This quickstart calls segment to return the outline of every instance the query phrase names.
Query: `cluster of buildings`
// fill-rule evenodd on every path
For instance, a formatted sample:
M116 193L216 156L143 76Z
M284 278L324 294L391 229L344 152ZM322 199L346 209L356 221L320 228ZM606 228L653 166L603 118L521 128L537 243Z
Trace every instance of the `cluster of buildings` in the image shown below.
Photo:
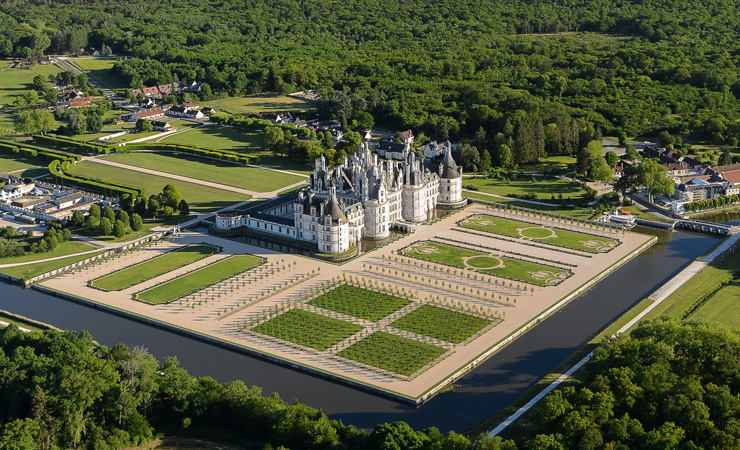
M25 183L20 179L11 175L0 173L0 182L5 183L0 190L0 209L15 215L16 219L24 222L33 223L37 220L51 220L55 219L64 220L69 219L76 210L87 211L92 204L96 203L100 200L78 191L54 190L42 188L33 183Z
M395 159L379 159L380 153L374 153L367 144L363 144L359 152L349 158L345 157L340 165L329 169L323 156L316 159L314 169L309 178L309 186L293 195L282 197L244 212L226 211L217 215L215 230L248 230L285 239L313 243L320 253L340 254L348 251L362 239L383 239L389 236L393 228L412 229L415 224L427 221L435 208L455 209L465 205L462 195L462 168L455 163L450 151L446 152L441 162L435 165L430 159L418 157L408 149Z
M184 85L176 82L148 87L144 87L140 89L131 89L131 97L136 98L141 95L146 98L151 98L156 99L161 98L166 95L174 94L178 94L186 91L196 93L200 93L203 82L194 81Z
M63 90L59 93L57 105L67 108L77 108L87 106L89 106L91 103L90 99L85 97L83 92L77 89L72 89L70 90Z
M16 68L27 69L36 64L41 64L45 65L52 62L51 58L47 55L42 56L36 56L27 58L23 58L19 59L16 65Z
M184 105L174 105L154 106L143 108L126 115L121 116L121 120L128 122L136 122L141 119L152 121L166 117L174 118L199 119L206 117L204 112L200 110L199 106L193 103L189 103Z

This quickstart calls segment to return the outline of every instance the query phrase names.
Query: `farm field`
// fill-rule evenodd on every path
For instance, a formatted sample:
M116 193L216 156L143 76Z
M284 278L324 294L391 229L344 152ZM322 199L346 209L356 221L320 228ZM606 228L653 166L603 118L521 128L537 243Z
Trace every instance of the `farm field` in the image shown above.
M109 275L93 280L91 285L99 289L108 291L115 290L121 290L171 271L179 267L192 263L215 253L217 249L209 245L188 245L188 246L169 252L152 259L113 273Z
M487 178L463 178L463 188L470 189L481 192L507 196L511 196L515 195L519 196L536 194L538 200L545 200L558 199L561 194L564 199L576 200L585 198L586 190L577 182L561 179L546 179L543 177L535 177L533 176L523 180L503 180Z
M113 89L124 89L128 87L124 80L119 77L113 70L113 66L119 60L115 59L83 58L71 59L71 61L90 75L109 87Z
M372 334L338 353L339 356L403 375L410 376L428 364L444 354L447 350L443 348L409 339L380 331Z
M533 284L540 286L555 285L569 277L570 272L550 266L533 263L498 255L490 254L435 242L427 241L419 241L403 249L401 253L406 256L460 268L473 270L477 272Z
M25 170L36 167L42 166L42 162L40 160L28 159L4 153L0 153L0 172L14 172L20 170Z
M325 350L362 330L362 326L299 309L293 309L252 328L253 331L321 351Z
M27 279L35 277L42 274L91 257L103 252L103 250L82 255L71 256L67 258L62 258L57 260L41 262L19 266L0 268L0 272L12 276L23 279Z
M202 213L224 208L239 202L250 199L248 195L208 187L163 177L156 176L131 170L110 167L92 162L83 161L71 167L72 173L123 183L131 184L145 188L148 195L160 193L165 185L170 184L176 186L182 196L189 204L192 212Z
M251 96L227 98L202 103L205 105L213 107L217 109L229 109L244 113L282 112L293 111L300 111L314 107L314 103L283 95L255 95Z
M168 303L189 293L194 292L250 269L262 263L262 259L249 255L234 255L214 263L150 289L136 294L136 299L155 304Z
M62 71L59 67L53 64L37 65L32 69L8 69L0 72L0 104L5 104L12 103L15 97L24 95L28 91L32 89L32 80L37 75L41 75L46 79L50 75L55 75Z
M723 287L713 295L687 318L690 320L697 320L714 322L734 327L740 327L740 297L740 282L736 281Z
M372 321L377 321L408 305L411 301L388 294L374 291L347 284L344 284L311 300L308 304L314 306L360 318Z
M617 246L619 241L549 226L545 226L488 215L476 215L459 222L462 227L491 233L504 235L525 240L555 245L592 253L607 252Z
M138 152L113 154L105 158L115 162L169 173L237 187L258 192L266 192L276 190L303 180L303 177L256 168L242 166L220 161L210 160L182 154L175 156L168 153L142 153Z
M479 317L431 305L423 305L392 323L391 326L422 335L457 344L461 343L491 324L492 320Z

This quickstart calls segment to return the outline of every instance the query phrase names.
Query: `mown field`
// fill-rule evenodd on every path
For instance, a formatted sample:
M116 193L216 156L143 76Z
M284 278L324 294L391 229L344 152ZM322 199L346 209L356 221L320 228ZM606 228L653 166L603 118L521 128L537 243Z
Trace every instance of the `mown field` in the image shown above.
M233 110L238 112L247 113L280 112L305 110L314 107L314 103L307 101L298 99L283 95L253 95L255 96L238 97L234 97L206 102L204 102L205 105L224 110Z
M203 180L237 187L258 192L264 192L276 190L306 179L303 177L262 169L241 166L225 162L200 158L183 154L177 155L166 153L121 153L109 155L106 159L120 163Z
M36 75L41 75L46 79L50 75L55 75L62 71L58 66L51 64L45 65L37 65L32 69L7 69L0 72L0 104L5 104L12 103L15 97L24 95L28 91L33 89L32 83L33 79Z
M188 245L188 246L175 250L149 260L94 280L92 282L92 286L102 290L110 291L113 290L121 290L171 271L184 265L192 263L211 255L215 253L217 249L209 245Z
M249 255L234 255L181 276L148 290L138 293L137 299L154 304L167 303L193 292L200 290L206 287L245 271L262 263L262 259Z
M245 153L252 153L260 149L262 141L262 137L260 133L250 132L232 127L212 125L193 129L186 132L171 135L162 140L161 143L178 143L201 147L230 150Z
M585 197L586 191L579 183L562 179L555 179L532 176L526 179L505 180L486 178L463 178L463 187L481 192L507 196L516 195L520 196L534 194L536 195L538 200L546 200L559 199L561 195L563 199L577 200Z
M740 328L740 282L736 281L722 288L713 295L703 304L698 309L688 316L689 320L709 321Z
M251 198L247 195L213 188L163 177L156 176L131 170L112 167L86 161L77 164L71 168L71 173L139 186L145 188L148 195L159 193L165 185L170 184L176 186L184 199L189 203L191 211L200 213L209 212L226 207Z
M73 62L87 73L112 89L124 89L129 87L112 69L114 65L118 60L114 59L82 58L78 58L70 60Z
M4 258L0 258L0 264L11 264L28 262L52 258L74 254L87 251L93 250L97 247L82 242L74 241L67 241L61 243L52 251L41 253L33 253L21 256ZM1 268L0 271L4 271Z
M23 279L28 279L59 268L91 257L103 252L103 250L100 251L82 255L72 256L51 261L40 262L19 266L3 268L0 268L0 272L5 274Z
M12 172L20 170L25 170L36 167L42 166L42 162L38 160L24 158L3 153L0 153L0 172Z

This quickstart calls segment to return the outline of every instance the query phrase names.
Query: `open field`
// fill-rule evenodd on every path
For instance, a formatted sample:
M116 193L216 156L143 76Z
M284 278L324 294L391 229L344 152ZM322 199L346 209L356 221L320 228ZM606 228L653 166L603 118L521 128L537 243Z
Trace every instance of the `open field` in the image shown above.
M558 284L569 276L569 272L564 270L549 266L537 264L493 254L487 254L482 252L440 243L428 241L419 241L402 250L403 255L418 259L470 270L490 275L497 276L542 286Z
M252 331L281 339L321 351L325 350L359 332L364 327L347 322L299 309L292 309L253 328Z
M445 353L447 349L379 331L363 339L338 353L339 356L403 375L409 376Z
M512 195L516 195L520 196L525 195L535 194L539 200L544 200L559 199L561 194L563 198L573 200L581 199L585 197L586 191L579 183L563 179L548 179L533 176L528 179L508 180L504 180L485 178L463 178L463 187L481 192L489 193L508 196Z
M506 204L548 212L562 215L566 215L577 218L589 219L593 218L594 215L590 209L574 208L558 206L557 205L549 206L535 204L519 200L509 199L498 197L484 193L468 191L463 191L463 197L491 202Z
M281 112L305 110L314 107L314 103L298 99L283 95L255 95L251 96L227 98L202 103L205 105L220 109L234 110L239 112L246 113Z
M245 153L252 153L260 149L262 141L262 136L260 133L250 132L237 128L215 125L211 125L168 136L161 140L161 143L178 143L200 147L228 150Z
M118 76L113 70L113 66L119 60L115 59L81 58L78 58L70 60L90 75L109 87L113 89L123 89L128 88L128 86L123 79Z
M423 305L392 323L391 326L422 335L428 336L448 342L459 344L477 333L493 322L492 320L479 317L431 305Z
M525 173L534 173L539 174L546 173L549 171L557 172L567 170L569 165L575 164L577 162L577 158L570 156L547 156L540 159L539 163L523 165L518 168Z
M734 327L740 327L740 282L736 281L723 287L713 295L695 311L688 316L686 319L715 322Z
M27 159L20 156L16 156L8 154L0 154L0 172L11 172L33 168L42 166L43 164L41 160ZM18 176L21 174L14 174Z
M208 245L190 245L173 251L147 261L113 273L109 275L92 281L92 286L106 291L115 290L121 290L171 271L177 268L196 261L211 255L218 251L215 247Z
M535 224L486 215L477 215L460 222L461 226L490 233L499 234L530 241L540 242L592 253L607 252L617 246L619 241L612 239L604 239L593 235L550 227L546 227Z
M219 261L155 287L137 294L137 299L151 303L167 303L193 292L197 291L232 276L250 269L262 263L262 259L249 255L234 255Z
M32 84L33 78L37 75L42 75L46 80L51 75L55 75L62 71L59 67L53 64L37 65L32 69L8 69L0 72L0 104L7 104L12 103L15 97L24 95L28 91L33 89Z
M247 195L237 193L194 184L172 179L119 168L115 168L96 163L83 161L70 168L72 173L144 187L149 195L160 193L165 185L171 184L177 187L182 196L189 204L192 212L208 212L223 208L248 199Z
M269 192L304 180L305 178L288 174L256 168L242 166L220 161L210 160L182 154L176 156L168 153L123 153L110 155L105 159L120 163L203 180L232 186L258 192Z
M0 272L12 276L23 279L29 279L76 262L89 258L103 252L104 250L99 251L82 255L72 256L56 260L11 267L0 268ZM90 250L91 248L86 249Z
M344 284L310 301L310 305L368 320L377 321L387 316L411 303L409 300L384 293L374 291L347 284Z

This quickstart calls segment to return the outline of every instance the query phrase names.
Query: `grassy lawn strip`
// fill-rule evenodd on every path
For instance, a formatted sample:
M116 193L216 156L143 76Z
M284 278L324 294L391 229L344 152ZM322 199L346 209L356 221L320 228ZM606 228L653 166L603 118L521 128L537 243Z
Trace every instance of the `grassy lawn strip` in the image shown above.
M124 89L128 87L127 83L116 74L113 70L113 65L119 61L116 59L79 58L72 60L75 64L87 72L91 76L95 78L112 89Z
M447 265L464 269L470 268L478 272L542 286L558 284L569 276L569 272L555 267L538 264L507 257L495 255L489 255L485 253L430 241L421 241L401 250L403 255L418 259ZM475 257L467 260L467 266L465 262L466 258Z
M98 247L86 243L74 241L67 241L59 244L53 251L41 253L33 253L15 257L0 258L0 264L10 264L30 262L40 260L75 254L87 251L93 250Z
M528 202L497 197L483 193L464 191L463 193L463 197L473 199L505 204L537 210L586 219L593 219L595 216L591 209L572 208L564 206L556 206L558 205L549 206L534 204Z
M136 299L156 304L170 302L193 292L197 291L250 269L262 263L262 259L249 255L234 255L174 279L148 290L135 294Z
M245 153L250 153L261 148L262 138L261 134L231 127L212 125L193 129L186 132L169 135L162 139L160 143L179 143L201 147L229 150Z
M499 234L521 239L525 237L529 240L592 253L607 252L614 248L618 244L617 240L556 228L551 225L545 227L525 222L487 215L476 215L460 221L460 226L494 234Z
M456 344L461 343L492 323L491 320L431 305L424 305L402 317L391 324L391 326Z
M273 112L280 112L302 110L314 107L315 103L283 95L263 95L258 95L242 97L234 97L206 102L203 104L217 108L229 108L243 112L250 113Z
M344 284L308 302L310 305L338 312L352 316L372 321L377 321L387 316L411 303L409 300L404 299L391 295L354 286L348 284Z
M713 295L687 318L690 320L707 321L714 322L734 327L740 327L740 310L738 306L740 303L740 282L736 281L723 287Z
M33 168L43 166L43 162L40 160L30 159L24 158L19 155L15 155L0 153L0 172L12 172L20 170L24 170ZM15 176L21 176L17 172ZM46 173L49 170L45 170Z
M587 191L578 182L562 179L556 179L532 176L522 180L502 180L486 178L465 178L463 181L463 187L467 189L472 189L481 192L508 196L511 195L524 195L537 194L537 200L552 200L554 196L557 200L561 194L564 199L576 200L584 198Z
M82 255L78 255L51 261L41 262L19 266L0 268L0 272L15 277L23 279L29 279L76 262L92 257L104 252L102 251Z
M48 64L46 65L37 65L30 69L8 69L0 72L0 85L3 89L0 89L0 104L9 104L13 102L14 97L21 96L28 91L33 89L32 83L33 79L36 75L40 75L47 79L49 75L55 75L63 70L54 64Z
M302 181L305 177L292 175L258 168L246 167L225 162L206 159L183 154L134 152L109 155L107 158L118 163L130 165L222 184L259 192L267 192L280 189L286 186Z
M423 343L384 332L378 331L363 339L338 353L339 356L406 376L410 376L445 353L446 349L432 345Z
M82 161L71 168L72 173L116 182L129 184L145 188L148 195L160 193L165 185L171 184L177 187L182 196L189 204L191 212L209 212L226 207L251 198L247 195L223 190L177 180L170 178L156 176L136 171L112 167L87 161Z
M292 309L251 329L253 331L321 351L325 350L342 341L362 330L362 326L299 309Z
M171 271L184 265L189 264L211 255L218 251L215 247L208 245L188 245L188 246L174 250L149 260L96 279L91 282L91 286L106 291L121 290Z
M28 329L32 331L42 331L49 328L37 322L29 320L17 315L3 312L4 311L0 311L0 321L7 322L11 324L15 324L16 326Z

